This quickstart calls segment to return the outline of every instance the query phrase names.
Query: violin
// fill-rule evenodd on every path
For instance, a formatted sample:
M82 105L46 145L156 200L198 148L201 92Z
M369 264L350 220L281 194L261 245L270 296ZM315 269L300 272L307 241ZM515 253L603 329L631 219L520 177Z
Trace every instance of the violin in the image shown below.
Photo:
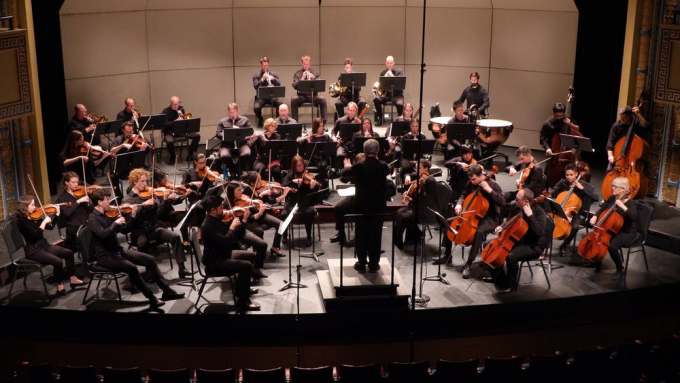
M584 258L596 262L602 262L608 251L608 246L611 239L621 228L624 223L624 217L618 209L616 203L601 213L596 224L593 226L593 230L585 235L580 242L578 248L578 254ZM618 200L622 200L632 196L637 192L637 185L633 185L628 192L624 193Z
M137 206L141 206L143 204L134 204L124 203L118 206L111 206L104 212L107 217L112 218L118 218L122 214L131 214L133 207Z
M493 268L497 268L502 267L509 253L518 242L522 239L529 229L529 225L523 218L523 211L521 211L511 218L502 226L503 230L498 237L493 239L483 250L481 257L484 262ZM547 191L544 194L536 198L532 203L537 203L547 198Z
M556 202L559 203L568 219L560 217L553 213L548 214L554 219L555 227L553 231L553 238L562 240L568 237L572 229L571 222L572 218L580 211L582 204L582 200L573 192L576 185L585 174L585 171L581 171L576 180L569 190L561 192L557 197Z
M74 191L73 190L73 195L78 198L84 197L85 195L85 186L83 185L78 185ZM99 189L104 188L98 185L91 185L87 186L87 193L88 195L92 193L95 189Z
M448 239L457 244L468 246L472 244L480 220L484 218L489 208L489 203L487 199L480 195L482 188L478 187L476 191L466 196L463 204L463 208L458 216L453 219L450 226L456 234L450 231L447 232ZM485 179L488 179L498 172L498 166L493 166L492 171L485 175Z
M308 185L310 184L312 180L315 180L315 176L307 171L308 170L305 170L302 175L301 177L304 183Z
M261 179L255 186L255 192L259 195L267 190L271 190L271 195L280 195L285 188L281 186L281 184L277 182L268 182Z
M142 200L147 200L151 198L153 192L153 195L157 196L155 192L153 191L154 189L149 186L147 186L145 190L139 192L138 194ZM161 193L160 197L164 196L163 195L163 193Z
M40 220L47 215L51 215L56 214L57 206L70 206L72 202L65 202L67 203L51 204L46 204L41 207L37 207L33 213L29 214L28 218L32 220Z
M133 134L130 138L125 141L126 144L130 144L137 148L141 148L142 144L147 144L150 149L154 151L154 147L149 142L143 138L138 134Z
M197 170L197 175L198 173L199 178L206 178L211 181L214 181L221 176L215 173L211 170L206 167L205 167L201 170Z
M416 190L420 190L423 186L426 178L429 176L429 172L424 172L419 178L418 182L412 182L403 199L402 202L403 205L407 205L411 199L412 199L416 192Z
M81 155L88 155L94 159L98 159L105 153L108 155L112 155L107 151L103 150L100 146L95 145L91 145L87 142L83 142L85 144L81 145L79 150Z

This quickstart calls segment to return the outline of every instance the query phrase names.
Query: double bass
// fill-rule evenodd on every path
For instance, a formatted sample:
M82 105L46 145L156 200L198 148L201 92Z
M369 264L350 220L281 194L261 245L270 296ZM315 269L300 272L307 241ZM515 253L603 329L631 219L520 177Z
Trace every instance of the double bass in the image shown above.
M611 239L621 228L624 223L624 218L618 210L615 203L611 207L601 213L596 224L593 226L593 230L585 235L580 242L578 248L578 254L584 258L596 262L602 262L608 251L608 246ZM621 200L635 195L637 186L633 185L626 193L621 196Z
M474 192L466 196L462 208L463 208L459 215L453 219L450 226L454 231L447 231L447 236L449 240L459 245L463 245L468 246L472 244L480 220L484 218L489 208L489 203L487 199L480 195L483 188L479 187ZM498 168L493 166L492 171L486 175L486 180L498 172Z
M648 186L648 178L644 173L644 162L649 159L651 151L651 147L644 139L633 133L634 127L637 122L637 116L633 114L626 136L618 140L614 148L613 153L615 157L614 166L605 176L602 183L602 195L605 200L612 195L611 186L613 180L618 177L623 177L627 178L630 186L637 186L637 192L631 193L631 198L636 199L642 199L646 195ZM636 104L639 108L646 96L646 92L644 90Z
M529 229L529 225L523 218L523 211L522 210L502 225L502 231L499 236L491 241L483 250L481 256L482 261L493 268L497 268L502 267L509 253L518 242L522 239ZM547 191L544 194L534 199L533 203L537 203L547 198Z
M573 151L566 151L554 156L550 164L546 170L547 184L551 186L555 185L562 177L564 173L566 165L572 163L579 162ZM584 136L579 130L564 123L561 131L555 133L551 139L550 148L553 153L559 153L562 149L562 144L560 134L567 134L582 137ZM571 114L572 104L575 97L573 85L568 88L569 92L567 96L566 105L565 118L571 118ZM587 172L584 176L584 180L589 181L591 176ZM585 167L589 166L584 163Z
M553 238L563 240L568 237L572 230L571 221L576 214L580 211L582 204L582 200L573 192L576 185L588 170L587 168L583 168L580 172L574 183L568 191L563 191L557 196L556 201L560 205L568 219L565 219L553 213L548 214L554 219L555 227L553 231Z

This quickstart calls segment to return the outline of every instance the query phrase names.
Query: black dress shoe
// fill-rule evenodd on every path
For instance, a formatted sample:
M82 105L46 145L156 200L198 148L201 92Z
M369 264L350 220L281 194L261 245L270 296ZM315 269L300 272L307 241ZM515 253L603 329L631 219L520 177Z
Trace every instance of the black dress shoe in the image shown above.
M149 300L149 304L150 308L155 309L156 309L165 305L165 302L159 300L154 296L152 296Z
M187 278L191 278L192 275L196 273L196 271L193 272L187 269L180 269L178 273L179 278L183 278L181 279Z
M379 271L380 270L380 266L379 264L371 265L369 263L368 270L371 273L375 273Z
M63 290L58 290L57 293L58 296L65 296L69 293L65 290L67 289L61 289Z
M366 272L366 265L358 262L357 261L354 265L354 269L358 272L362 274Z
M259 289L255 288L250 288L250 295L255 295L259 293Z
M185 293L179 293L171 289L167 289L169 290L164 291L161 298L162 301L167 301L172 300L181 299L185 297Z
M285 257L286 255L282 252L279 250L274 250L273 247L270 251L271 256L280 257Z
M70 286L71 290L75 290L78 286L79 287L87 285L87 282L83 281L76 283L70 283Z
M339 232L337 234L330 238L330 242L332 243L336 243L344 240L345 239L345 235Z
M261 306L258 304L253 302L249 299L239 299L236 303L236 307L238 310L245 311L256 311L260 310Z
M268 276L262 273L262 271L258 269L254 269L252 276L254 278L259 279L263 278L267 278Z

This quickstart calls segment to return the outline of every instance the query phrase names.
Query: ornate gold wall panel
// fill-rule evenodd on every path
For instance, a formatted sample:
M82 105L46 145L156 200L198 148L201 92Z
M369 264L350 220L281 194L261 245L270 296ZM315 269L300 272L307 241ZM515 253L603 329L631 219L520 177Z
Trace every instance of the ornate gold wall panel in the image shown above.
M29 69L27 46L27 32L24 30L14 30L0 33L0 68L4 68L0 71L0 121L13 119L22 116L28 115L33 113L33 107L29 75L30 67Z

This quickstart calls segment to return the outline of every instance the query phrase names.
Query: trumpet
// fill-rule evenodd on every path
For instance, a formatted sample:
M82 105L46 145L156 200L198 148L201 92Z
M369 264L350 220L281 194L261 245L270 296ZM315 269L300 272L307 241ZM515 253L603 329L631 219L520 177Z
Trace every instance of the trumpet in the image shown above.
M390 70L388 70L385 74L384 76L387 77L394 77L394 75L392 71Z
M308 70L303 72L303 79L308 79L306 80L312 79L310 78L314 75Z
M271 79L270 71L269 70L266 72L267 76L267 82L269 87L273 86Z
M345 92L346 88L347 87L341 87L339 81L333 83L329 86L328 93L330 97L337 98L341 93Z

